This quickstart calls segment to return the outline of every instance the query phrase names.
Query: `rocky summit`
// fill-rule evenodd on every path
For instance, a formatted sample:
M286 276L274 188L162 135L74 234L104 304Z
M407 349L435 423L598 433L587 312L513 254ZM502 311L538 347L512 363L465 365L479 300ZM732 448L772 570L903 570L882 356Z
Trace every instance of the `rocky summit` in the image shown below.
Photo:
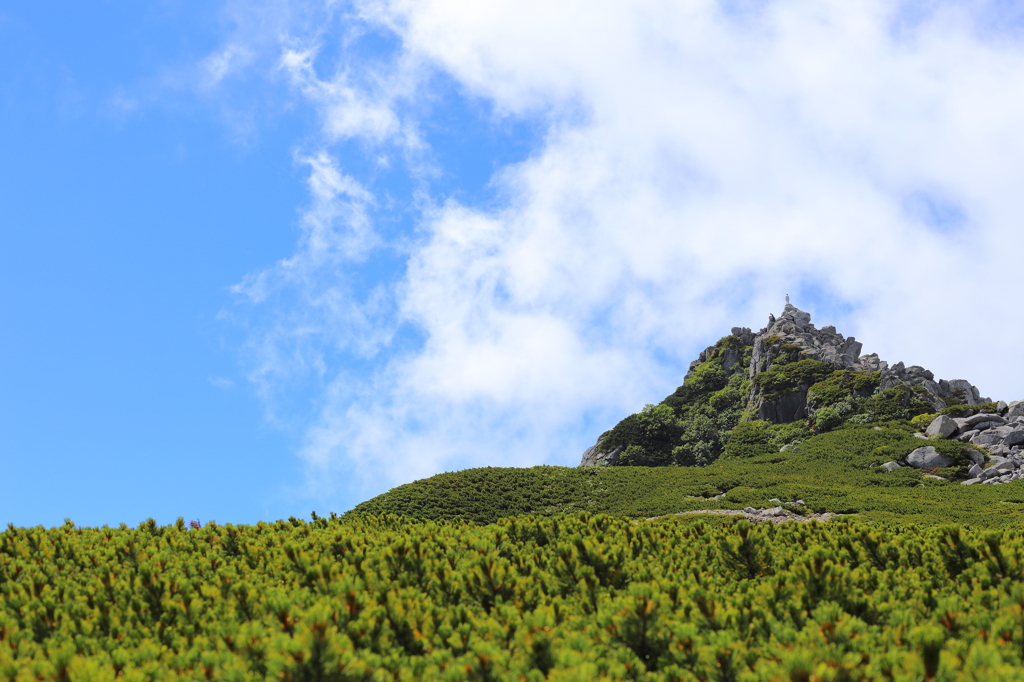
M739 327L702 352L690 365L682 386L658 405L649 405L601 435L595 444L584 452L580 466L664 465L705 466L722 454L733 430L740 422L759 421L773 426L781 450L800 448L801 439L839 428L845 424L864 425L909 421L920 428L919 437L948 441L953 439L976 447L977 459L965 484L1012 480L1024 474L1024 401L994 403L966 379L937 379L931 371L919 366L891 365L874 354L861 355L862 343L837 332L834 326L814 327L810 314L787 303L780 316L769 315L768 324L758 332ZM932 470L950 466L950 462L940 453L923 446L909 456L882 465L892 471L905 466ZM999 468L982 469L988 455Z
M769 316L769 324L755 335L747 328L732 328L731 333L752 347L749 375L751 379L770 370L777 359L785 353L798 353L800 358L824 362L834 369L879 374L878 391L902 386L924 388L916 394L926 400L937 412L951 404L979 405L990 401L980 396L979 390L966 380L936 380L932 372L919 366L905 367L902 361L891 367L876 354L861 355L862 344L853 337L845 337L832 326L826 326L819 330L811 323L811 315L787 303L780 317ZM750 400L757 418L777 423L793 421L808 416L807 393L810 386L798 385L797 390L778 397L767 396L755 380ZM688 374L714 354L715 345L705 350L690 366ZM738 350L727 351L731 359L738 358Z

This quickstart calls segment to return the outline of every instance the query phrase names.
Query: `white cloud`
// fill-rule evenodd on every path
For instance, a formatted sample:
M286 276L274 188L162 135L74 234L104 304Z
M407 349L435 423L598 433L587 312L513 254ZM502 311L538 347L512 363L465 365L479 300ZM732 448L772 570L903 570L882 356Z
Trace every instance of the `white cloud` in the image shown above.
M400 127L398 119L387 100L393 93L383 94L362 92L351 85L345 73L338 74L328 80L319 79L312 64L317 53L315 49L298 50L286 49L280 60L281 68L288 74L291 81L320 112L323 118L325 131L330 140L335 141L356 137L365 137L377 142L396 135Z
M300 222L302 235L297 253L268 269L247 277L245 281L233 287L234 293L241 294L256 303L264 301L274 287L300 282L317 287L321 282L310 281L326 267L339 265L346 261L361 260L378 242L366 210L373 201L372 195L356 180L340 171L334 159L325 151L313 155L297 157L297 161L310 167L308 183L312 204L303 214Z
M362 184L340 170L335 159L325 151L310 155L296 155L297 162L310 167L308 182L311 204L304 210L299 221L301 236L296 253L261 271L250 274L231 291L252 305L270 307L271 313L252 324L245 354L250 376L267 402L268 417L277 421L275 399L283 385L310 375L321 378L332 372L326 355L342 351L360 357L370 355L392 335L393 315L382 286L360 293L347 268L364 261L381 242L367 214L375 198Z
M253 62L255 56L252 50L243 45L235 44L229 44L204 58L200 64L202 79L202 85L207 88L213 88L220 84L226 78L234 75L246 68Z
M620 415L671 391L694 352L738 324L760 327L788 291L823 324L833 323L888 359L925 365L944 378L969 378L994 397L1024 397L1024 368L1015 360L1024 326L1014 314L1010 289L1020 267L1016 246L1024 211L1016 197L1024 179L1024 49L1012 34L993 39L975 4L937 4L908 26L895 3L793 0L762 3L744 14L729 14L717 2L588 2L397 0L361 4L361 20L389 27L402 43L391 70L353 82L354 61L329 78L319 76L310 52L286 52L282 64L323 122L325 144L354 136L378 146L401 141L418 123L400 104L430 98L430 68L454 78L466 96L485 99L504 115L537 119L549 127L541 145L528 160L502 169L493 180L505 202L500 209L484 209L429 197L400 280L381 283L401 319L421 331L423 346L383 354L371 379L338 366L323 367L331 381L304 454L315 471L356 470L371 490L457 465L576 463L579 451ZM359 186L325 160L324 171L311 160L313 206L345 207L344 238L328 226L324 239L342 259L365 258L374 241ZM308 216L299 261L310 261L318 222ZM320 270L305 286L330 288L331 275ZM322 224L338 224L331 207Z

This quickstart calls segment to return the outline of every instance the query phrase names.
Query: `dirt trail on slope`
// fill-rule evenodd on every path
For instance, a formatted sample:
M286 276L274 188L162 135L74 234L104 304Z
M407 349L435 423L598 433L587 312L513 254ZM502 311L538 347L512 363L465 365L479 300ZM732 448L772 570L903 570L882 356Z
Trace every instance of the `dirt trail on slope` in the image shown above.
M840 514L828 513L800 515L787 510L778 507L769 509L760 509L752 511L740 510L692 510L664 516L704 514L742 516L753 522L763 523L768 522L778 524L791 521L802 522L818 521L825 522ZM663 516L649 517L647 521L665 517Z

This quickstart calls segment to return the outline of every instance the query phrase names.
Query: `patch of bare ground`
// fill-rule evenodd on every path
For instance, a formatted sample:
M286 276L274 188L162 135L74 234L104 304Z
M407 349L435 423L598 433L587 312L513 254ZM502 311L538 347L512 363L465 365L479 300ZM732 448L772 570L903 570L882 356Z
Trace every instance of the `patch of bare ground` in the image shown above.
M672 515L684 515L705 514L742 516L753 522L778 524L790 521L803 522L816 521L825 522L839 514L832 513L810 514L801 515L779 507L765 509L757 509L747 508L743 510L695 510L680 512ZM652 520L665 517L651 517L646 520Z

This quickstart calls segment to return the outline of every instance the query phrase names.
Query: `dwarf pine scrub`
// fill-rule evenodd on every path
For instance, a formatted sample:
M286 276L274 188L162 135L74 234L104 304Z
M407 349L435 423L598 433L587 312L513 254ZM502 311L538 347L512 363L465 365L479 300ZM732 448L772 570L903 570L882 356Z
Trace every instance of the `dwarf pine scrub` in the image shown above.
M146 523L137 528L13 528L0 533L0 679L7 680L745 680L1024 680L1024 537L1018 529L991 531L949 527L917 528L846 521L777 525L671 517L649 521L575 513L567 516L509 518L490 524L360 516L195 529Z

